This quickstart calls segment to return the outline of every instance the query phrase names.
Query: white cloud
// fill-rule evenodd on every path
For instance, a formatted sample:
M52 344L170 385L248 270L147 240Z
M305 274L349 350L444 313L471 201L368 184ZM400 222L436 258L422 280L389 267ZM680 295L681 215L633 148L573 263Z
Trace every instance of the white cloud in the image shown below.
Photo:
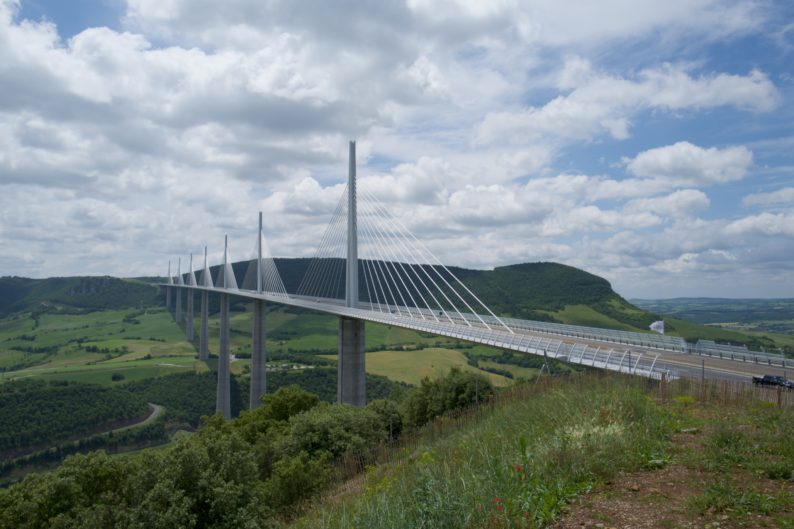
M748 206L759 205L782 204L794 203L794 187L786 187L776 191L764 193L756 193L745 196L742 201L744 205Z
M665 196L659 197L632 200L626 204L625 211L630 212L650 212L671 218L681 218L692 217L700 211L707 209L710 205L710 200L704 193L698 190L687 189L677 191Z
M794 212L787 212L778 214L766 213L762 213L758 215L745 217L732 222L725 227L725 232L730 235L753 235L753 234L770 236L781 235L789 237L794 237Z
M428 204L439 203L445 200L448 194L446 186L450 184L454 185L460 180L461 176L455 173L448 162L440 158L422 157L415 163L407 163L399 164L393 168L389 174L370 175L359 178L359 184L362 189L372 194L382 201L387 201L393 204L400 202L411 204Z
M683 65L669 65L644 70L634 79L594 73L587 63L576 57L568 57L557 84L576 87L568 94L557 96L543 106L489 113L478 127L477 141L484 144L505 141L515 144L553 140L565 142L590 140L604 133L621 140L629 136L630 118L644 109L658 109L666 111L708 109L727 105L754 111L769 111L778 105L780 98L777 90L766 74L753 69L747 76L727 74L692 76Z
M742 179L753 162L752 152L744 146L728 147L724 149L700 147L684 141L667 146L652 149L639 153L634 159L623 159L629 172L640 177L662 180L673 186L705 186L724 183Z

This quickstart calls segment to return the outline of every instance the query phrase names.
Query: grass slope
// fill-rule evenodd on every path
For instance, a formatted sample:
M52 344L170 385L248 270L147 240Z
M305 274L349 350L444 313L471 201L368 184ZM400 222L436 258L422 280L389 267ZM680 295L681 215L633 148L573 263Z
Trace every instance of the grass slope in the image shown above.
M637 470L657 459L664 459L667 447L666 437L674 426L668 413L658 407L638 388L619 380L586 377L548 389L534 390L529 388L458 420L438 421L424 433L447 432L437 436L421 437L397 453L395 463L379 466L369 471L360 486L353 484L354 495L333 494L292 526L298 528L350 528L421 527L436 528L535 527L548 526L573 498L590 490L598 483L611 478L622 470Z
M456 418L439 419L411 440L404 440L377 466L369 467L364 476L344 483L320 501L314 501L303 515L289 525L293 529L368 527L373 529L397 527L456 528L544 528L573 529L583 527L790 527L794 526L794 410L754 399L751 386L734 395L731 383L708 384L704 390L684 383L668 386L665 400L635 381L614 376L600 377L588 375L516 391L510 397ZM708 396L704 402L689 394Z

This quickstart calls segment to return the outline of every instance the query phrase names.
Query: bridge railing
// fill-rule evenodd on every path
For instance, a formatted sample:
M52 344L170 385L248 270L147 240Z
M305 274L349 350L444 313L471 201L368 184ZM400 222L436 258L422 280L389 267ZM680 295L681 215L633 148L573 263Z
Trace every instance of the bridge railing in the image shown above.
M687 352L695 355L726 359L748 363L780 367L786 368L794 366L794 360L788 359L783 354L773 354L750 351L747 349L734 346L728 346L708 340L699 340L696 345L688 344L688 348Z
M392 314L374 313L357 309L339 307L344 311L350 312L350 316L386 324L399 326L505 349L533 354L576 364L658 379L664 376L669 380L678 376L669 370L657 368L655 364L658 356L623 350L608 349L579 343L570 344L553 338L520 334L512 334L497 328L440 322L403 317Z
M503 318L504 322L513 329L518 329L557 335L588 339L625 345L631 345L671 351L685 352L687 344L684 338L646 333L605 329L583 326L509 318Z
M248 290L230 290L221 288L184 285L169 285L176 288L186 288L219 292L230 292L236 295L251 298L264 298L272 301L388 325L392 325L504 349L532 354L571 363L657 379L665 375L667 379L677 378L675 373L655 367L657 355L644 354L628 350L598 347L577 342L569 343L551 337L509 332L502 327L489 327L460 319L455 323L410 317L390 312L383 312L343 306L338 300L316 300L304 297L289 296L285 297L279 293L258 293Z

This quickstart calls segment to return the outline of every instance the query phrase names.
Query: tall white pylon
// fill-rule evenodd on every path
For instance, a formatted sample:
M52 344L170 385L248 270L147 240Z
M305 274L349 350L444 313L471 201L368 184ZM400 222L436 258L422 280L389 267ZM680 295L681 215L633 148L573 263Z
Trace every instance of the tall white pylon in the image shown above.
M199 342L199 359L205 361L209 359L208 334L208 290L202 290L201 295L201 322ZM202 274L201 286L206 287L212 287L212 283L208 266L207 257L207 248L205 245L204 252L204 268Z
M230 305L229 294L224 291L220 296L220 329L216 408L216 412L222 414L225 419L231 419L230 398L230 328L229 313ZM231 266L228 262L228 235L226 235L224 249L224 265L222 282L221 286L224 290L230 288L230 283L234 281L233 276L230 282L229 278Z
M348 202L347 237L346 282L346 304L349 308L358 306L358 252L357 229L356 190L356 158L355 141L350 141L349 146Z
M167 311L170 311L172 302L172 292L173 278L171 275L171 263L169 259L168 264L168 279L166 289L165 287L166 293L166 303Z
M182 289L177 287L176 293L175 319L177 323L181 323L182 315L182 306L181 302L182 298ZM179 258L178 263L178 268L176 280L176 285L182 285L183 283L181 273L181 258Z
M194 338L194 301L195 293L192 288L186 290L187 299L186 316L186 339L190 342L192 342ZM190 253L190 263L188 275L188 285L192 287L196 286L195 276L194 275L192 261L192 253Z
M249 408L254 409L259 406L261 397L266 393L266 322L265 301L261 299L255 299L253 305L252 339L251 372ZM259 221L257 249L257 265L256 269L257 279L256 287L257 293L261 295L263 286L262 275L262 212L259 211Z
M337 395L337 402L359 406L366 406L365 347L365 321L357 318L341 316L339 320ZM358 262L356 200L356 173L355 142L351 140L349 153L347 246L346 275L346 306L354 308L358 307Z

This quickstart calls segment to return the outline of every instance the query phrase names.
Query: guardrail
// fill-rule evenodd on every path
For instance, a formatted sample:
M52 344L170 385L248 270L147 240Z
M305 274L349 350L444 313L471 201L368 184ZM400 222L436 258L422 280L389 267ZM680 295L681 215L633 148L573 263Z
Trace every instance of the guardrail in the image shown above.
M510 332L502 327L489 328L483 325L454 323L409 317L393 313L346 307L337 301L326 303L309 299L270 293L259 294L254 291L185 285L162 285L179 288L229 294L252 299L262 299L323 312L421 331L495 347L538 355L571 363L657 379L661 379L663 375L668 379L678 378L671 370L655 368L658 356L624 350L620 351L578 343L569 344L557 339ZM513 320L521 323L526 320Z
M749 363L787 368L794 366L794 360L788 359L781 354L772 354L749 351L750 350L743 351L739 348L720 347L720 345L710 341L700 340L697 345L687 344L687 353L695 355L727 359ZM716 347L711 346L712 342Z

